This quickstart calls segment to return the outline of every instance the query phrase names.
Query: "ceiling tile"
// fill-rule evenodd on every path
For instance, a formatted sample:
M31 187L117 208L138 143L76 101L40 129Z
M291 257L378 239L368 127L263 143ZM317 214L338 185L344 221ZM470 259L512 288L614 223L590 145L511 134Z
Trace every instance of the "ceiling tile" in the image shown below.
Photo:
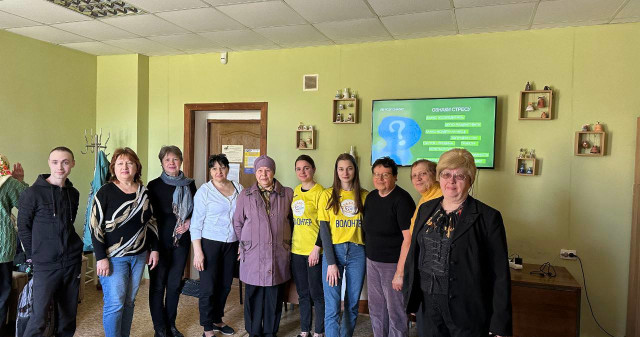
M440 11L428 12L382 17L381 21L392 35L402 35L444 31L455 31L456 29L453 19L453 10L446 10L444 11Z
M222 49L222 47L217 45L212 41L201 36L196 34L185 34L181 35L175 35L165 36L149 37L149 39L170 47L181 50L190 50L210 48L215 48Z
M456 8L475 7L488 6L508 4L518 3L533 2L537 2L540 0L453 0L455 9Z
M143 36L171 35L174 34L187 33L188 31L164 20L154 15L148 14L146 15L129 16L101 19L103 22L125 30L129 32Z
M456 9L455 12L459 30L464 30L480 28L516 26L529 26L535 3L521 3L519 4L514 4L480 7Z
M273 42L254 32L249 30L238 30L234 31L226 31L216 32L200 33L199 35L211 40L217 44L223 46L236 50L257 49L264 47L267 49L277 47Z
M91 20L93 19L89 17L44 0L4 0L0 2L0 11L2 11L17 15L24 18L46 24Z
M247 26L252 28L291 25L308 23L293 10L281 1L269 1L267 2L261 2L221 6L216 8L234 19Z
M198 0L132 0L126 0L126 2L137 7L149 12L157 12L166 11L187 9L204 7L208 7L208 5L202 1Z
M93 21L86 21L70 23L57 24L52 26L72 33L96 40L110 40L117 39L134 38L139 36L106 24L100 21L95 20Z
M367 0L376 13L380 16L386 16L411 13L444 10L451 9L451 4L450 0Z
M526 30L530 27L527 26L504 26L500 27L489 27L469 29L460 30L460 34L474 34L483 33L502 32L507 31Z
M599 0L558 0L556 1L544 1L539 4L534 20L534 25L549 23L570 22L576 22L596 20L608 20L613 16L624 0L609 0L605 1Z
M391 36L372 36L368 37L363 37L351 38L347 37L336 41L337 44L358 44L363 43L376 42L393 40L395 39Z
M205 48L203 49L185 50L185 52L191 55L192 54L201 54L218 53L231 51L229 49L225 48Z
M34 26L32 27L27 27L7 29L7 31L51 43L58 44L77 42L86 42L91 40L84 37L80 36L55 28L48 26Z
M618 14L615 19L630 18L640 18L640 0L630 0L625 6Z
M359 20L332 22L314 24L321 32L332 40L341 43L345 42L350 43L357 39L362 39L365 41L390 39L392 38L378 19L363 19Z
M79 50L90 54L97 55L109 55L126 54L130 54L131 52L123 49L108 45L104 43L100 42L81 42L77 43L73 43L63 44L61 45L73 49Z
M195 9L157 13L156 15L170 22L194 32L207 32L227 30L237 30L246 28L245 26L230 18L224 14L213 8L198 8L200 9Z
M592 20L576 22L559 22L549 23L533 24L530 29L539 29L556 28L567 27L584 26L597 25L606 24L610 21L609 20Z
M376 17L362 0L324 0L320 1L314 0L285 0L291 7L311 23L328 22L348 20L369 18Z
M326 42L330 42L325 36L320 33L317 29L310 25L298 25L294 26L273 27L256 29L255 31L278 44L282 46L293 46L314 45L318 45L318 43Z
M14 28L40 25L40 23L36 22L11 14L3 12L0 12L0 29L10 28Z
M428 32L411 34L403 35L394 35L394 38L398 40L412 39L416 39L428 37L447 36L451 35L455 35L458 33L455 31L440 31L438 32Z
M110 45L136 53L148 55L158 53L181 53L176 49L172 48L151 40L143 38L136 38L132 39L108 40L103 42Z
M214 6L224 5L231 4L245 3L263 1L269 1L267 0L203 0L206 2Z

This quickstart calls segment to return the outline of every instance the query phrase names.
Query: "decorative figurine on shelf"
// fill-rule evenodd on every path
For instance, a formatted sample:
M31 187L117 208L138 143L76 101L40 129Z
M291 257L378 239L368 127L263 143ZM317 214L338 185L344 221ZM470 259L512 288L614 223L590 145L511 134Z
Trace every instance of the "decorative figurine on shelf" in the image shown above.
M529 102L525 110L527 112L531 112L535 110L535 109L532 102Z
M303 122L300 122L299 126L298 126L297 130L304 130L305 126L304 128Z
M524 158L525 154L525 149L521 148L520 147L520 151L518 157L519 158Z
M335 96L335 99L340 99L341 97L341 95L340 90L337 90L337 92Z
M538 98L537 107L540 108L544 108L545 106L545 102L544 98L546 97L542 96L539 96Z
M524 158L531 158L531 154L530 150L526 149L525 150L525 154Z
M307 144L304 140L300 139L299 141L298 148L302 149L307 148Z
M518 173L523 174L525 173L525 164L523 163L522 162L518 170Z
M546 111L543 111L541 114L540 118L545 119L549 118L548 117L548 115Z
M350 97L349 92L349 88L345 88L343 89L342 98L348 98Z
M598 123L594 125L594 131L599 132L604 132L603 125L598 122L596 122Z
M590 153L593 154L598 154L600 153L600 149L599 146L595 145L591 148Z
M536 158L535 155L535 149L531 149L530 152L530 158Z
M582 126L582 131L585 132L589 131L590 127L590 124L585 124L583 125Z
M532 90L532 86L531 86L530 82L527 82L525 87L525 91L530 91Z
M339 104L338 106L339 110L344 110L345 108L344 104Z
M335 122L339 123L342 122L342 118L341 114L337 114L336 117L336 118Z
M353 102L349 102L348 105L348 107L354 107L354 103Z
M310 132L311 131L313 130L313 126L312 125L308 125L307 128Z
M581 145L582 147L582 148L586 149L590 147L590 145L588 141L587 140L583 140Z
M346 123L347 122L352 122L354 121L353 114L354 113L349 113L347 117Z
M357 96L357 92L355 91L354 90L351 94L351 98L355 99Z
M546 85L545 87L544 85L544 90L549 90L550 91L551 90L550 86Z
M526 173L527 174L533 174L533 166L532 168L531 166L527 168Z
M313 141L311 137L308 137L306 140L306 144L310 147L314 146L313 145Z

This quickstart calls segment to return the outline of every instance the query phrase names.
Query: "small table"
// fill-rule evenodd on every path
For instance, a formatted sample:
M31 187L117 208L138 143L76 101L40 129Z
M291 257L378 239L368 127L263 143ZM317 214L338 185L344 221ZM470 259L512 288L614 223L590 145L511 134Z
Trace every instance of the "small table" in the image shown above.
M579 337L580 327L581 286L564 267L554 266L557 275L554 277L531 275L531 271L539 270L540 264L523 264L523 270L511 270L512 307L513 323L513 337Z

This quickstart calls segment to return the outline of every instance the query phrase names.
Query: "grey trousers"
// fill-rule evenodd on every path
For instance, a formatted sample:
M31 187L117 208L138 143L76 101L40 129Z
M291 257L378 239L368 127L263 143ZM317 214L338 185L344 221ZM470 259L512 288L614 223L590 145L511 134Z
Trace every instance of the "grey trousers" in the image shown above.
M397 263L390 263L376 262L367 258L367 284L369 313L374 335L374 337L406 337L408 334L408 317L404 308L402 291L397 291L392 288L392 281L397 267Z

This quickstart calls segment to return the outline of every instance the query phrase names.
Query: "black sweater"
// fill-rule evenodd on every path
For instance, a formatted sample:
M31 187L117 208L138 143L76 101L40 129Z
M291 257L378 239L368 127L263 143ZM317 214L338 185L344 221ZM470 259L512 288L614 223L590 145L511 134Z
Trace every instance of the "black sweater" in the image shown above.
M173 233L176 223L176 218L172 210L173 194L176 187L164 183L161 178L157 178L149 182L147 186L154 216L157 220L159 239L159 249L164 250L168 250L173 248ZM190 233L188 230L181 237L179 241L179 246L188 246L191 244ZM193 198L197 190L194 181L189 186ZM189 214L188 218L192 217Z
M18 227L18 233L28 259L32 259L36 271L43 271L61 269L81 262L83 244L73 225L76 218L79 201L79 193L73 186L70 180L66 180L64 187L53 185L45 180L51 175L43 174L38 177L34 184L22 193L19 200Z

